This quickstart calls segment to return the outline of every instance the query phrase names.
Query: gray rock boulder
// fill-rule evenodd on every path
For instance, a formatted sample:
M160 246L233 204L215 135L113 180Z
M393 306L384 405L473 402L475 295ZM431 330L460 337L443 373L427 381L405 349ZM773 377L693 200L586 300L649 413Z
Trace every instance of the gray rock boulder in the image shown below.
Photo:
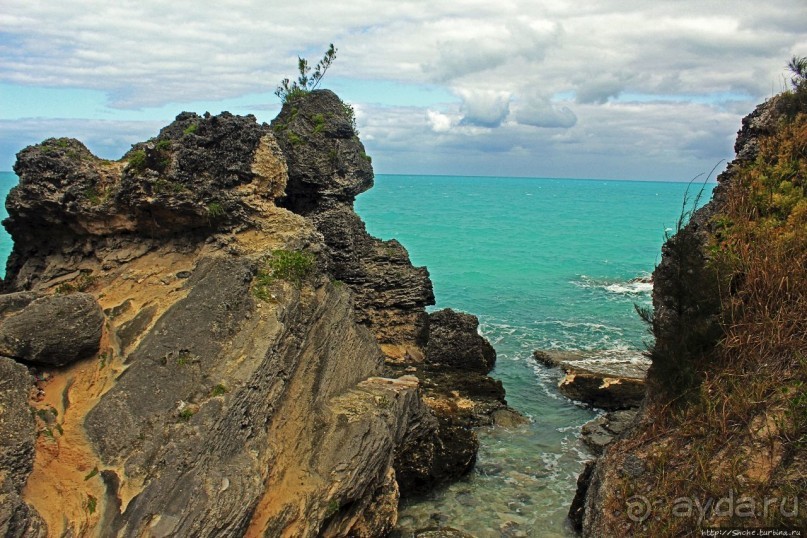
M40 296L40 295L33 292L17 292L0 295L0 319L4 319L9 316L23 309Z
M496 352L489 342L478 333L479 322L477 317L470 314L456 312L450 309L446 309L429 314L429 339L426 351L426 362L432 365L442 365L450 367L487 373L494 367L496 358Z
M600 416L584 425L581 430L582 440L592 451L596 455L601 455L607 446L611 444L616 438L628 429L633 422L638 412L636 409L627 409L625 410L613 411Z
M23 308L0 322L0 355L35 364L51 366L62 366L91 356L99 351L104 321L104 316L101 308L93 296L86 293L76 293L67 295L46 296L33 301Z

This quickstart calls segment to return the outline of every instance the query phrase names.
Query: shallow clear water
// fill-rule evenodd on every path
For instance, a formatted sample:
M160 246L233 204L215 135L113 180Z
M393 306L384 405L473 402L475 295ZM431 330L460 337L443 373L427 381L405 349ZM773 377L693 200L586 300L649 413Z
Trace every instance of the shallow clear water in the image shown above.
M507 536L568 536L565 518L583 462L591 457L579 439L579 428L597 413L566 400L555 390L560 374L535 363L531 356L534 349L607 350L618 356L637 356L650 337L634 310L634 303L649 305L651 285L631 280L649 274L657 263L666 228L674 227L687 186L683 183L542 179L378 175L375 187L357 199L356 209L366 222L369 232L384 239L396 238L407 248L415 265L428 265L434 285L438 308L450 307L479 315L482 333L490 339L499 354L494 376L503 381L509 404L533 419L529 425L515 430L492 429L480 431L481 446L477 467L466 479L403 505L399 527L404 531L439 524L455 527L481 538Z
M634 311L633 303L650 304L650 286L632 279L650 273L658 260L665 229L675 225L687 185L682 183L662 183L579 180L378 175L375 187L359 197L355 205L371 233L385 239L396 238L407 248L415 265L428 265L434 284L438 308L450 307L479 315L482 330L499 353L494 375L504 383L509 404L531 418L531 424L514 430L492 429L480 431L481 448L476 469L463 480L402 506L400 528L405 531L440 524L462 529L480 538L507 536L568 536L565 518L583 461L591 457L579 439L579 428L597 413L574 404L557 394L558 372L536 364L530 356L535 349L605 349L620 356L637 354L649 336ZM0 172L0 200L17 181L15 174ZM4 230L0 230L0 272L12 244Z

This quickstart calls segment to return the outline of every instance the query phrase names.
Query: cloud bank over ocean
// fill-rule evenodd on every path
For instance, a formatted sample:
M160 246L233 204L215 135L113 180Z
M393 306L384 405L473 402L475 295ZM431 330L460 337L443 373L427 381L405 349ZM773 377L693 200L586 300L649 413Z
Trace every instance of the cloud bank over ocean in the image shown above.
M0 18L0 169L10 169L14 152L49 135L80 136L105 157L115 157L182 110L251 113L268 122L280 107L272 91L282 78L293 74L298 54L316 61L331 41L340 51L324 83L356 106L362 137L378 171L388 173L439 173L686 180L729 156L739 120L755 103L784 88L784 64L792 55L807 55L807 6L800 0L717 2L598 2L596 6L576 3L510 1L491 3L474 0L425 4L419 1L306 2L279 5L242 0L190 3L76 1L51 3L6 0Z

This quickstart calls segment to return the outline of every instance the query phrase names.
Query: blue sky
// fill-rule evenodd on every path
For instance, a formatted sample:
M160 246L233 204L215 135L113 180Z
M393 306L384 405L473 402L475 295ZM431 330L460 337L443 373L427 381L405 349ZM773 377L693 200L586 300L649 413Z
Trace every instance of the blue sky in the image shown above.
M270 121L280 108L273 89L283 77L293 77L297 54L316 61L331 42L340 50L323 83L356 107L359 129L377 173L452 174L687 180L732 156L732 144L741 119L758 103L786 87L785 66L791 55L807 56L807 4L802 0L744 1L676 1L604 0L599 2L458 0L450 2L366 0L288 2L240 0L177 2L85 0L56 2L4 0L0 16L0 170L10 170L17 150L51 136L76 136L103 158L119 158L131 144L150 137L183 110L253 114L261 121Z

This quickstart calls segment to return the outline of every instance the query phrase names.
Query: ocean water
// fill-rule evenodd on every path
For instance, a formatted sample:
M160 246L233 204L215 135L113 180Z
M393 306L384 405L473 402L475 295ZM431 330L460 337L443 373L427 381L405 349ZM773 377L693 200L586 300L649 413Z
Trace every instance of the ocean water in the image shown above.
M5 219L8 215L5 206L6 197L11 188L18 183L18 179L16 175L10 172L0 172L0 199L3 203L0 206L0 220ZM0 278L5 276L5 263L11 251L13 245L10 236L6 233L5 228L0 227Z
M659 259L664 233L675 225L688 184L680 183L544 179L377 175L375 187L357 199L356 208L372 234L385 239L396 238L408 249L414 264L428 266L434 285L438 308L449 307L478 315L482 333L492 342L499 356L493 375L503 381L509 404L532 419L528 425L513 430L487 429L480 431L481 448L476 469L461 481L403 504L399 525L401 532L442 524L467 531L478 538L571 536L565 518L583 462L592 457L579 439L579 428L598 413L561 397L555 389L561 374L536 363L531 357L533 349L601 350L619 358L639 356L651 336L634 311L634 304L650 305L650 284L634 280L650 273ZM0 269L3 273L12 242L4 230L0 230ZM14 174L0 172L0 200L18 180Z
M414 264L428 266L434 284L437 309L447 307L474 313L480 318L481 332L492 342L499 356L493 376L503 380L509 404L532 419L529 425L514 430L488 429L480 431L481 448L476 469L461 481L403 505L399 525L401 532L442 524L467 531L478 538L521 536L572 536L565 518L584 461L592 457L579 438L579 428L598 413L569 401L556 392L561 373L535 363L531 356L534 349L601 350L617 358L640 358L651 337L634 310L634 304L650 305L651 284L635 280L650 273L658 262L665 233L675 226L687 188L687 183L587 180L377 175L375 187L358 198L355 206L372 234L384 239L397 238L408 250ZM708 185L703 198L708 199L713 185Z

